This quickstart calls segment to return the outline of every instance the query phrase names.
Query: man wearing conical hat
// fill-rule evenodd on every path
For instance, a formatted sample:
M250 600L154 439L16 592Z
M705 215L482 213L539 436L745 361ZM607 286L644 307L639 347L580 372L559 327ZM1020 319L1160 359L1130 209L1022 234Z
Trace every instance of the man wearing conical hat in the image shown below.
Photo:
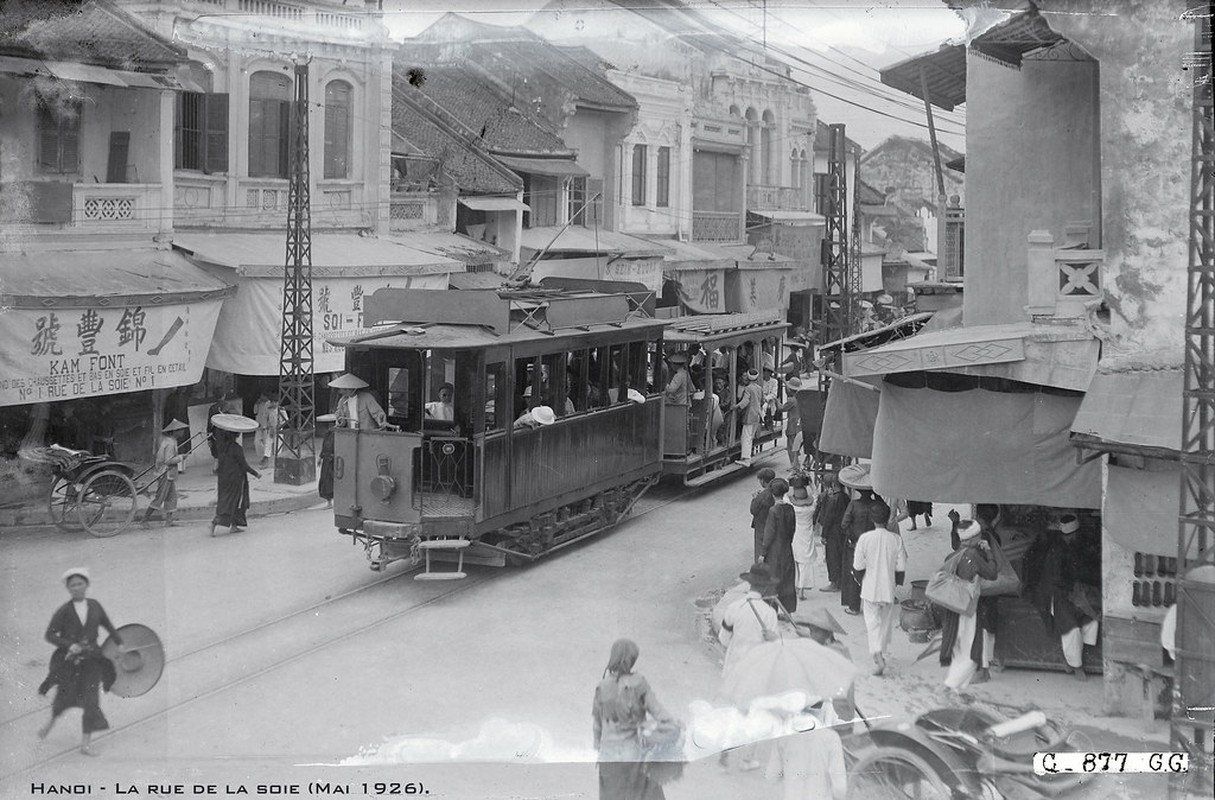
M176 481L177 473L176 465L186 458L178 452L178 443L174 435L176 431L189 427L175 418L164 427L158 441L155 457L155 469L158 479L156 493L141 521L144 525L149 522L154 512L159 511L163 514L165 527L174 525L173 518L177 505Z
M348 372L330 383L330 388L339 390L340 396L336 408L336 419L337 427L365 430L383 429L387 423L387 415L371 391L367 382Z

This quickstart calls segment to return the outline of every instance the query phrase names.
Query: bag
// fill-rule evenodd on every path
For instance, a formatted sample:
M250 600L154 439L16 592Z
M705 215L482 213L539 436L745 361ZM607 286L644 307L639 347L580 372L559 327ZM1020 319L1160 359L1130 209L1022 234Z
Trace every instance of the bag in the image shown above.
M649 779L660 786L673 782L681 778L686 764L684 726L676 719L648 723L639 729L639 736L642 751L643 770Z
M990 550L998 568L998 573L995 579L989 580L980 578L980 595L985 597L992 596L1012 595L1019 596L1022 588L1021 581L1010 560L999 544L994 541L989 541Z
M974 614L979 596L979 586L977 578L967 581L960 578L956 573L957 567L965 552L965 547L948 556L941 568L929 580L925 593L926 598L938 606L962 615Z

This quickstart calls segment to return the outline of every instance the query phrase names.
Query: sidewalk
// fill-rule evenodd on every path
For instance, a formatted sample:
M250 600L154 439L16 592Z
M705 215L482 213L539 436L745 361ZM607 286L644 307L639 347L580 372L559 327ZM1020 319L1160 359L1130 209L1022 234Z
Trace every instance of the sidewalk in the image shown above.
M258 460L249 453L250 464L262 474L261 479L249 477L250 501L248 516L257 517L307 508L325 502L316 494L316 481L297 486L275 483L273 465L263 468L257 466ZM216 476L205 462L191 466L177 477L178 508L174 519L187 521L209 520L213 517L216 494ZM31 527L52 525L45 495L50 486L48 481L39 493L21 502L0 507L0 528ZM148 507L151 494L142 494L138 497L136 514L138 519Z

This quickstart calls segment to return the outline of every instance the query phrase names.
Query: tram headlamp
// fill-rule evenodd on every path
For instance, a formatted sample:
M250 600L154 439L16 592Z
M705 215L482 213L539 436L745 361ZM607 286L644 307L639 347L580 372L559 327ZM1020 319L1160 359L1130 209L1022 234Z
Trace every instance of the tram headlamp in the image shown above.
M382 502L387 503L397 488L397 481L390 475L391 459L386 455L377 455L376 464L378 474L370 481L370 491Z

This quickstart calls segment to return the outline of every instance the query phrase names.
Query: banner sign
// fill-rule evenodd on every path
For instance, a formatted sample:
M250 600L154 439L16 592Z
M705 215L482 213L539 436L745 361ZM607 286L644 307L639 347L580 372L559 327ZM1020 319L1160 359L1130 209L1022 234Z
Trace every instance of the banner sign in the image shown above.
M727 273L726 279L726 311L733 313L743 313L764 310L779 309L782 313L788 309L790 285L790 269L740 269Z
M546 277L560 277L632 282L641 284L658 295L662 289L662 258L616 258L601 256L597 259L593 257L552 259L539 261L534 266L532 272L533 279L538 281Z
M680 304L688 311L703 314L726 313L725 286L725 269L685 269L667 273L666 278L678 284Z
M48 402L194 384L200 380L223 298L184 304L42 309L9 308L0 313L0 406Z
M236 294L228 298L222 309L206 364L210 368L244 375L279 375L283 291L283 278L240 277ZM445 290L448 286L448 273L419 276L374 276L313 278L313 368L315 373L340 371L344 369L345 348L328 343L328 339L353 337L372 331L363 324L364 297L382 288Z

